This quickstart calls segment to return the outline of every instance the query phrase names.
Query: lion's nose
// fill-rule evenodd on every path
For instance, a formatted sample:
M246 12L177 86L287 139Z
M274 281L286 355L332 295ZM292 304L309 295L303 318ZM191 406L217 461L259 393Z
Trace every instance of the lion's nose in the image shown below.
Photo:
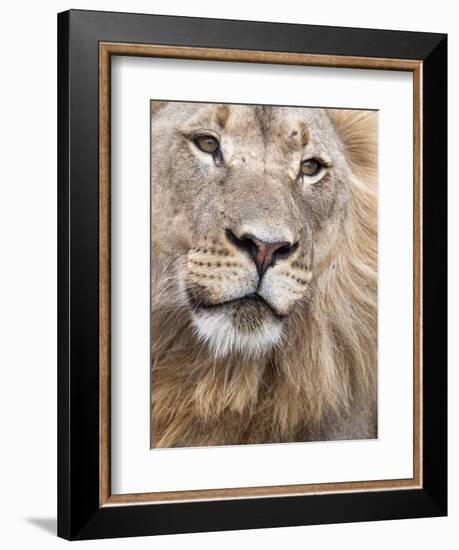
M291 243L287 241L277 242L266 242L257 238L254 235L246 233L239 237L228 228L225 232L228 240L238 248L248 253L255 263L260 279L266 273L267 269L275 264L277 260L287 258L298 248L298 243Z

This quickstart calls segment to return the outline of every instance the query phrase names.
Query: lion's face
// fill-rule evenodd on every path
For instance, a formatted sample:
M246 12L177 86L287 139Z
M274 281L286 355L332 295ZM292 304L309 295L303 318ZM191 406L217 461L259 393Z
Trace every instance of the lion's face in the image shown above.
M189 315L197 336L218 356L239 352L248 355L265 353L281 342L285 324L295 310L300 310L307 302L316 279L324 269L332 264L337 249L349 198L349 169L339 139L327 111L315 109L225 105L168 103L153 105L152 134L153 214L153 292L180 306Z

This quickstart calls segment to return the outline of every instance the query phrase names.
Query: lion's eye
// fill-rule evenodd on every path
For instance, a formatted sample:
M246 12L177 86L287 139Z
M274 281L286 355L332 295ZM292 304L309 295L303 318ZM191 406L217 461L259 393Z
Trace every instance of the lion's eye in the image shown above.
M307 160L302 162L301 165L301 175L310 177L315 175L321 170L322 166L317 160L313 159L309 159Z
M209 135L203 136L198 136L194 141L198 148L202 151L211 154L216 152L219 148L219 143L217 139Z

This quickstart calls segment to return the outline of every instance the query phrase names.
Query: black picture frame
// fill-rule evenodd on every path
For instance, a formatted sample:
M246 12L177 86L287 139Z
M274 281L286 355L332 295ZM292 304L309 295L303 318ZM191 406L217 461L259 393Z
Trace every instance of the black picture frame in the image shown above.
M446 287L447 235L447 36L442 34L330 27L72 10L58 14L58 535L70 540L346 522L442 516L447 514L447 292ZM422 301L423 307L422 366L422 488L311 495L111 506L100 506L99 268L99 42L172 45L176 46L285 52L373 58L417 60L422 62L422 146L423 186L422 209Z

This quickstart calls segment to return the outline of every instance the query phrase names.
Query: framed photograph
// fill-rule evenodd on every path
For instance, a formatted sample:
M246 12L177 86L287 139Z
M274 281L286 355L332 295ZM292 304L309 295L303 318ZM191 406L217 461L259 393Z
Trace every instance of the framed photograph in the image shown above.
M58 194L59 198L58 425L58 534L68 540L439 516L447 511L446 329L447 37L437 34L71 10L58 15Z

